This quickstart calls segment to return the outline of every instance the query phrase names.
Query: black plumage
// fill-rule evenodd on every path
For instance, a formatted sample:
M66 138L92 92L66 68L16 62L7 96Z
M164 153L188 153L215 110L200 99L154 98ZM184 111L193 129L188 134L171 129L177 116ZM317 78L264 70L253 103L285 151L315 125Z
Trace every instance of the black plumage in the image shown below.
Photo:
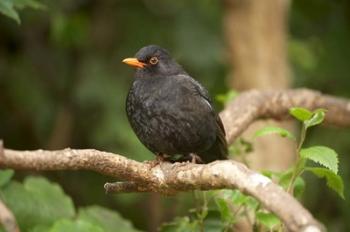
M140 140L147 148L156 154L168 160L174 161L175 156L181 154L180 161L189 160L192 154L196 154L205 163L227 158L227 147L224 128L218 115L214 110L210 99L206 89L184 71L182 67L174 60L170 56L166 50L156 45L151 45L143 48L138 51L134 58L129 58L122 61L130 65L137 67L133 83L128 94L126 102L126 110L129 121L133 129Z

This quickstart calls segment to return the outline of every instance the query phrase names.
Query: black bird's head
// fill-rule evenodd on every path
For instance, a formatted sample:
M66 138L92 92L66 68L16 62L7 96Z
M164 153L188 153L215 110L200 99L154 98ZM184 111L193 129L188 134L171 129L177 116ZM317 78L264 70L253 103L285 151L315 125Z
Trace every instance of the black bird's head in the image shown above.
M140 49L136 54L134 58L127 58L122 61L129 65L137 68L136 73L136 77L143 77L164 76L180 74L185 74L185 72L181 66L174 60L171 57L168 51L156 45L149 45Z

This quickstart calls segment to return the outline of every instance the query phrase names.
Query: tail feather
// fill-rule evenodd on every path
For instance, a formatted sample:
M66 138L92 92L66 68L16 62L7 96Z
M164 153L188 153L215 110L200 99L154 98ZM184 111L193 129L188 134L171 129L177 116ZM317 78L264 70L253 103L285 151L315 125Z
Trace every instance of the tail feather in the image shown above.
M204 163L208 163L212 162L216 160L223 160L227 159L228 153L227 143L226 140L225 135L225 131L221 120L219 116L217 115L216 121L217 129L217 133L216 140L212 146L207 150L198 154L200 156Z

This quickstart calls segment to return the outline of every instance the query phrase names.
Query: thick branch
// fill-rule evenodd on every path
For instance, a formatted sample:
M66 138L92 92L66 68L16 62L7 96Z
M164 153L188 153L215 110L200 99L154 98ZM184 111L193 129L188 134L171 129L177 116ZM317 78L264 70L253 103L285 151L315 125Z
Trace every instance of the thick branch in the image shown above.
M255 197L269 210L281 218L290 231L319 231L323 230L322 226L290 195L281 188L262 175L252 171L243 165L234 161L219 161L204 165L189 164L185 163L175 164L163 163L154 167L149 164L140 163L115 154L88 149L84 150L76 150L68 149L56 151L46 151L42 150L32 151L18 151L7 149L0 156L0 167L31 170L89 170L128 181L105 185L107 192L128 192L132 191L143 192L158 192L166 194L171 194L181 191L188 191L196 189L209 190L207 189L236 188ZM350 105L349 101L321 94L315 91L300 89L302 90L274 91L251 91L243 93L232 102L221 114L227 133L227 139L231 144L253 121L262 118L284 119L288 114L288 109L293 106L299 106L311 109L320 108L328 109L326 120L327 123L338 126L350 126Z
M179 191L188 191L198 189L204 190L228 188L232 189L236 188L254 197L262 203L266 208L280 217L288 228L292 231L305 231L308 229L316 229L312 231L321 231L322 227L312 216L309 212L304 209L301 204L279 186L273 183L267 178L260 174L250 170L242 164L231 160L214 162L206 165L193 164L189 163L179 163L175 164L163 163L154 167L150 164L137 162L119 155L90 149L82 150L67 149L58 151L45 151L41 150L33 151L17 151L5 149L4 155L0 157L0 166L10 168L19 169L42 170L76 170L81 169L94 171L102 174L129 181L124 183L106 184L106 190L110 192L118 191L159 192L165 194L173 194Z
M7 231L5 232L19 232L19 228L16 222L16 220L13 214L12 213L0 199L0 222L5 230Z
M259 119L271 118L281 120L289 117L288 112L289 108L297 106L307 108L311 110L318 108L323 108L329 110L326 114L325 123L336 126L343 127L350 127L350 101L345 99L322 94L317 91L305 89L296 89L294 90L282 90L278 91L274 90L268 91L263 91L253 90L244 92L228 105L220 114L224 124L227 136L227 140L231 143L253 122Z

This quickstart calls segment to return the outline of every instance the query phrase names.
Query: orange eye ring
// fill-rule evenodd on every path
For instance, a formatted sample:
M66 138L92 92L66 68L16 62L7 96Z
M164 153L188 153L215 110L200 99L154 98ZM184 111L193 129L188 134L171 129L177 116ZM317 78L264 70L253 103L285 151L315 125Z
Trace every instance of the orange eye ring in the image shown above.
M152 57L149 61L150 64L155 65L157 64L159 60L158 59L157 57Z

